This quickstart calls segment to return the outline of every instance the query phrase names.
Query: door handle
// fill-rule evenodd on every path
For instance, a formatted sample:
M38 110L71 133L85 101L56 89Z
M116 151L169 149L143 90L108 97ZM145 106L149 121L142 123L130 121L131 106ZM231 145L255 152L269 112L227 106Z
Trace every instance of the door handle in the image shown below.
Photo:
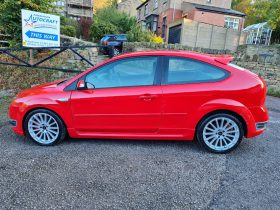
M139 98L146 101L149 101L154 99L158 97L156 95L146 94L145 95L141 95Z

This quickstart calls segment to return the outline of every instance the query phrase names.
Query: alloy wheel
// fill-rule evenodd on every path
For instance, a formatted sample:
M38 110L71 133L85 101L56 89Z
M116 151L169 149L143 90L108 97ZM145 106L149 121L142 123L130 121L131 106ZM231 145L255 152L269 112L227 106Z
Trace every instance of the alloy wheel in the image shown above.
M28 125L28 130L31 137L37 142L41 144L50 144L57 140L60 131L59 129L59 125L55 118L50 115L46 113L37 113L33 115L29 118Z
M236 122L229 118L225 117L216 117L207 122L203 129L203 140L207 146L211 149L215 151L222 152L228 150L229 150L235 146L238 142L240 138L240 130Z

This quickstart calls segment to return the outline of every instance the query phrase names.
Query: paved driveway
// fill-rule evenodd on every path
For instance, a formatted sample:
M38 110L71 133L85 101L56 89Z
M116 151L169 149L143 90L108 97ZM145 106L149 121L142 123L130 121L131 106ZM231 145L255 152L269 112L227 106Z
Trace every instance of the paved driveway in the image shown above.
M244 140L238 149L227 155L218 155L207 153L194 143L190 142L97 140L68 140L55 147L40 147L21 137L14 135L5 123L7 119L4 113L0 119L0 209L142 209L265 209L279 209L280 203L280 134L280 99L268 97L268 104L271 120L268 126L268 131L263 135L251 140Z

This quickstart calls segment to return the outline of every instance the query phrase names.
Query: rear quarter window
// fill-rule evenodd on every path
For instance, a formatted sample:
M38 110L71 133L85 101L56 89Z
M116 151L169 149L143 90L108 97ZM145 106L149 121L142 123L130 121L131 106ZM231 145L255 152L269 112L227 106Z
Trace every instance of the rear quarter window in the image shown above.
M222 80L228 77L230 73L225 70L209 64L195 60L191 59L172 57L171 56L168 60L168 67L167 74L165 79L165 83L168 84L181 84L196 83L213 82Z

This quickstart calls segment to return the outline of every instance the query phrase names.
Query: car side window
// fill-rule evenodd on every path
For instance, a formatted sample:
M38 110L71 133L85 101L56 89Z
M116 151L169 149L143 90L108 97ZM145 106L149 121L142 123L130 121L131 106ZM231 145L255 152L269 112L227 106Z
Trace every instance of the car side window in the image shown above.
M117 38L114 36L110 36L112 37L109 37L108 41L115 41Z
M156 57L138 57L136 58L129 58L118 61L102 66L98 69L93 71L87 75L85 81L96 88L108 88L121 87L144 86L149 86L154 84L155 77L158 58Z
M191 59L181 58L175 57L171 57L167 60L169 60L168 65L168 70L165 83L168 84L182 84L191 83L210 82L219 81L227 77L229 74L228 72L224 70L209 64L198 61Z

